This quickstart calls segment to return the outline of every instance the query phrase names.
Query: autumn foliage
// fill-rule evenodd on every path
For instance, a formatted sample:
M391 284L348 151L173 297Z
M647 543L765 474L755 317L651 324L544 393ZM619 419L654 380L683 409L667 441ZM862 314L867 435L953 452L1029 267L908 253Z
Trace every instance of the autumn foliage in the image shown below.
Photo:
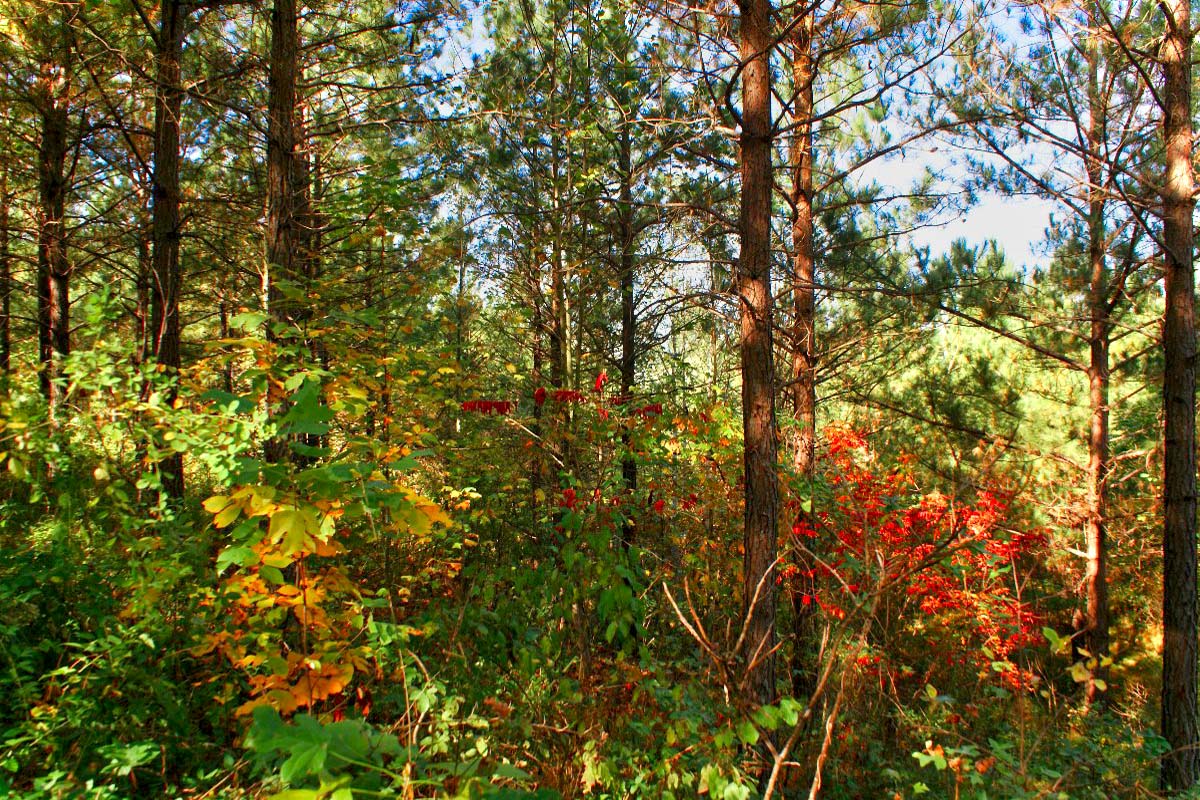
M1001 492L979 488L968 498L953 498L937 492L921 493L905 457L895 466L883 465L864 436L847 426L831 426L824 431L829 446L821 490L813 496L814 514L802 513L799 499L788 504L796 517L789 530L790 560L780 571L779 581L799 597L801 607L814 605L828 618L839 621L862 614L873 615L882 630L870 655L859 656L857 662L892 681L908 681L918 687L950 677L961 683L973 669L985 677L998 670L1011 688L1030 688L1038 679L1021 657L1042 644L1045 617L1025 594L1034 558L1047 544L1043 534L1010 530L1008 523L1010 508Z

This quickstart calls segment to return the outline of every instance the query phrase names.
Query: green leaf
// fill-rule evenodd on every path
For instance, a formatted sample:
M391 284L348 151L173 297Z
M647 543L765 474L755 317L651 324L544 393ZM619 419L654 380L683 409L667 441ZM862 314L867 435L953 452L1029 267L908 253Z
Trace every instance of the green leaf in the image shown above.
M231 546L224 549L217 558L216 565L219 574L231 565L246 566L251 566L259 562L259 557L251 548L244 546Z
M527 781L532 779L532 776L527 772L513 765L505 763L501 763L496 766L493 771L493 776L499 778L518 781Z
M313 380L306 380L300 388L291 398L291 406L285 415L280 419L278 427L281 434L304 434L321 435L330 431L327 423L336 416L335 412L320 403L319 384Z
M1042 634L1050 644L1051 652L1056 653L1063 651L1065 640L1052 628L1047 626L1042 628Z
M265 565L259 568L259 575L271 584L282 585L285 581L283 574L279 568L271 566Z
M739 724L737 728L737 733L739 740L748 745L753 745L759 740L759 734L757 728L748 719Z
M794 726L798 722L799 716L805 705L794 698L788 697L784 697L780 704L780 719L788 726Z
M260 312L246 312L234 316L230 321L230 327L246 331L250 331L258 327L268 319L268 315Z
M290 726L288 730L290 740L289 757L280 767L280 778L286 783L291 783L296 779L318 774L324 766L328 752L329 737L318 721L307 715L299 715L294 726Z

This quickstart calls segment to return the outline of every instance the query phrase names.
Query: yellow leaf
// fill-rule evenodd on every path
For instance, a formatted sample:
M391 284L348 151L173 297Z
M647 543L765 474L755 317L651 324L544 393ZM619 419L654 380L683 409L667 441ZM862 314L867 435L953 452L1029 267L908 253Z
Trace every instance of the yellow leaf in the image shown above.
M290 508L277 511L271 516L269 535L271 541L280 543L280 550L284 556L306 550L312 550L313 537L320 532L320 524L311 510L305 509Z
M232 498L218 495L207 499L203 505L206 510L215 515L213 523L216 528L225 528L234 522L239 516L241 508Z
M350 663L322 665L319 669L310 670L307 675L302 675L291 690L291 695L298 706L308 706L317 701L323 700L333 695L341 693L353 676L354 668Z
M203 503L204 509L210 513L216 514L225 509L231 503L230 498L220 495L216 495L206 499Z
M446 512L439 506L430 504L419 506L419 510L428 517L431 523L439 523L448 527L452 525L452 520Z

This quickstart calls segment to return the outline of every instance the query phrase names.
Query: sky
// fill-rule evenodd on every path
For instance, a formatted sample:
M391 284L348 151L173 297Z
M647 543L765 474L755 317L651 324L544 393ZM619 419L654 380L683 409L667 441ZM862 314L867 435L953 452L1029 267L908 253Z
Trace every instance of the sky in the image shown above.
M929 247L933 254L947 251L954 239L963 238L973 245L989 239L996 239L1010 262L1026 269L1042 265L1047 259L1045 254L1038 251L1038 245L1044 238L1050 215L1054 208L1053 204L1038 198L1011 198L992 194L981 197L979 203L964 214L950 219L946 224L917 231L911 238L914 244Z
M917 246L928 247L933 256L949 251L952 241L962 238L973 246L995 238L1011 263L1027 272L1036 267L1044 265L1048 258L1041 248L1052 213L1058 210L1054 202L1035 197L1006 197L997 192L981 192L976 204L962 212L955 211L943 214L934 224L919 229L903 238ZM873 161L856 174L861 182L878 182L887 191L904 192L929 169L939 176L942 191L955 192L966 175L965 168L954 161L952 144L935 143L925 147L916 146L906 149L905 154Z

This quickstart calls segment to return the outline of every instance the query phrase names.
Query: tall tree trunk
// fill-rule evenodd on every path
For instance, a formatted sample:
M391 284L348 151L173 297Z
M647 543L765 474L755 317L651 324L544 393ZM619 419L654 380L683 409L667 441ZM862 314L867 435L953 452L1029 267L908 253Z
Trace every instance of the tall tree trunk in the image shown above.
M312 140L309 134L307 106L298 93L295 118L296 154L293 192L296 204L295 212L297 225L298 271L296 278L304 288L306 296L315 285L320 269L320 254L321 240L315 202L317 183L320 179L319 162L314 160ZM328 360L323 341L313 337L310 330L313 308L307 303L297 310L296 318L304 327L304 347L313 363L325 365ZM310 433L300 435L300 439L307 447L320 448L326 444L327 435ZM296 454L294 458L299 465L312 464L314 456Z
M150 295L151 275L153 271L153 222L140 225L137 240L138 257L135 280L135 306L134 319L136 339L134 357L135 363L139 365L143 364L151 351L150 333Z
M564 236L562 219L564 214L560 186L562 168L559 142L555 140L551 144L551 174L553 195L550 212L555 216L551 222L551 250L549 262L550 274L550 352L551 384L558 389L568 389L571 371L569 354L570 344L567 310L567 296L564 272L563 240Z
M0 393L8 394L11 372L11 310L12 276L9 238L10 226L10 196L8 190L8 168L4 167L0 169Z
M228 287L229 276L222 277L218 300L219 306L219 334L222 340L228 340L231 334L230 325L230 311L231 307L229 285ZM232 393L233 389L233 369L232 362L226 358L221 368L222 380L222 387L225 392Z
M268 82L267 181L267 244L266 251L269 282L267 296L273 323L289 326L297 320L296 301L285 297L278 286L281 281L295 283L302 260L296 190L297 186L296 87L299 53L298 11L296 0L275 0L271 15L271 37ZM269 461L282 461L287 455L287 443L280 437L274 437L263 445L266 457Z
M631 133L628 125L623 125L620 138L619 165L621 181L619 193L619 233L621 250L620 254L621 334L620 395L627 404L630 400L636 380L636 315L634 285L634 266L635 223L632 196L632 152ZM637 488L637 463L631 451L631 437L627 429L621 434L624 453L622 460L622 478L625 492L631 500ZM629 512L622 527L622 543L626 549L633 544L635 532Z
M1088 199L1089 203L1088 234L1090 284L1089 299L1090 333L1090 359L1088 368L1090 419L1088 448L1086 542L1087 546L1086 593L1086 647L1098 661L1108 653L1109 617L1106 567L1106 483L1109 466L1109 336L1108 291L1105 264L1106 241L1102 151L1106 110L1100 96L1098 80L1099 43L1094 40L1089 45L1089 55ZM1097 663L1087 684L1086 694L1089 704L1101 699L1096 682L1106 677L1106 670Z
M1163 222L1165 304L1163 330L1164 375L1163 380L1164 417L1163 540L1163 625L1162 733L1172 749L1162 762L1162 787L1182 791L1200 780L1200 738L1197 715L1197 607L1195 388L1195 349L1193 239L1194 182L1191 164L1193 136L1190 114L1192 33L1188 0L1165 0L1160 4L1168 18L1161 49L1166 177L1162 198Z
M59 96L52 76L57 71L47 65L44 77L46 89L41 110L41 133L38 164L39 190L38 274L37 280L39 357L41 390L49 405L52 419L58 415L62 389L58 381L62 361L70 352L69 284L70 268L67 257L64 221L65 207L68 112L64 99Z
M182 282L180 271L180 118L182 107L181 61L184 35L185 13L179 0L163 0L156 56L157 82L156 88L154 132L155 142L152 184L152 236L153 240L150 335L153 355L172 380L167 399L173 401L177 393L177 381L181 364L179 300ZM182 497L184 489L183 455L175 452L160 461L160 478L164 493L173 498Z
M737 282L740 305L740 324L745 484L743 598L746 637L743 654L749 668L747 682L748 700L753 703L771 703L775 694L775 564L777 549L778 490L772 320L771 266L772 134L770 0L740 0L741 26L742 93L740 247Z
M275 0L271 16L271 39L268 84L267 185L267 259L272 271L271 290L271 313L279 322L291 322L295 314L295 302L281 298L277 284L281 281L294 281L298 276L303 259L300 249L301 234L296 189L298 182L298 168L296 112L298 56L298 12L296 0Z
M815 66L812 56L812 14L797 27L796 40L793 46L793 81L795 94L792 121L795 131L790 153L792 171L794 215L792 222L794 316L792 335L792 412L797 423L792 458L793 472L805 487L812 487L815 471L816 385L816 349L813 154L813 125ZM811 694L816 669L805 661L811 637L812 597L814 589L805 569L788 584L793 616L793 642L791 677L793 694L798 697ZM811 527L811 508L800 512L800 518Z
M544 373L545 375L543 336L545 325L536 241L530 251L529 288L532 304L531 335L532 379L535 395L532 429L535 439L534 455L530 467L531 492L535 506L538 490L544 491L546 466L545 450L546 446L543 420L544 412L540 396L544 403L544 396L537 394L545 392Z

